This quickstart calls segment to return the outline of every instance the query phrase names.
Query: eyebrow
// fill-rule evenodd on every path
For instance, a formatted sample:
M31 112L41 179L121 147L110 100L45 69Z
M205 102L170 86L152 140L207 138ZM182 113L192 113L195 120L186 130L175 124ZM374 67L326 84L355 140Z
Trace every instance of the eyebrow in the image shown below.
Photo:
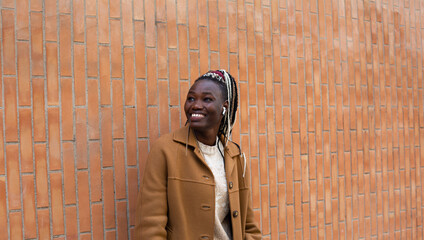
M203 92L200 94L206 94L213 95L213 92ZM190 91L187 93L194 93L194 91Z

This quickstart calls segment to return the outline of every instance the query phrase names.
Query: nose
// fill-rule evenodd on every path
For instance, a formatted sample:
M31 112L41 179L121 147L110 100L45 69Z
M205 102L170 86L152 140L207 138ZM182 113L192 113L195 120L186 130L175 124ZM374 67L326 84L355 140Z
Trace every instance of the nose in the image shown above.
M196 110L200 109L204 108L203 107L200 101L199 100L195 100L192 105L192 109Z

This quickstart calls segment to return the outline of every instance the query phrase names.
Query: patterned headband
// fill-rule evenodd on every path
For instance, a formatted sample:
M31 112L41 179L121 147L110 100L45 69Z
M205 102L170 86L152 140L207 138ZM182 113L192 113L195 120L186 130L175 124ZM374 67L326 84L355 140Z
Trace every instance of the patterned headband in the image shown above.
M226 82L225 79L224 75L221 71L217 70L213 71L210 71L201 76L201 78L207 78L205 77L215 79L219 81L224 83Z

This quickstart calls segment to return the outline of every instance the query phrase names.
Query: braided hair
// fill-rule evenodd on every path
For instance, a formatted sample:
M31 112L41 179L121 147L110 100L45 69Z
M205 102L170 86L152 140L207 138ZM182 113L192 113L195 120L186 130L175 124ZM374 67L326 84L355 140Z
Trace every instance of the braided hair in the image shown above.
M228 104L228 109L225 113L221 121L218 132L218 135L223 135L226 139L225 146L228 141L230 137L232 130L234 124L236 119L236 114L238 103L238 98L237 85L234 78L225 70L221 69L222 70L218 70L210 71L199 77L195 82L202 80L210 80L216 82L222 91L222 95L224 98L224 100L228 100L229 106Z

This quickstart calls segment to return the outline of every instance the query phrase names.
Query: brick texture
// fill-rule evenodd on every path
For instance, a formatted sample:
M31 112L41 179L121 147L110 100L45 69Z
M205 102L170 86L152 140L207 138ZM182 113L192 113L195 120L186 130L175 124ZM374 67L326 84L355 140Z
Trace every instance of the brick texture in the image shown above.
M0 179L0 239L134 239L135 209L137 193L149 147L156 138L185 124L182 108L188 88L199 75L209 69L228 68L238 81L240 100L238 117L232 138L239 142L249 159L254 213L266 239L422 239L424 206L424 86L423 69L424 1L312 0L102 0L94 1L72 0L3 0L0 5Z

